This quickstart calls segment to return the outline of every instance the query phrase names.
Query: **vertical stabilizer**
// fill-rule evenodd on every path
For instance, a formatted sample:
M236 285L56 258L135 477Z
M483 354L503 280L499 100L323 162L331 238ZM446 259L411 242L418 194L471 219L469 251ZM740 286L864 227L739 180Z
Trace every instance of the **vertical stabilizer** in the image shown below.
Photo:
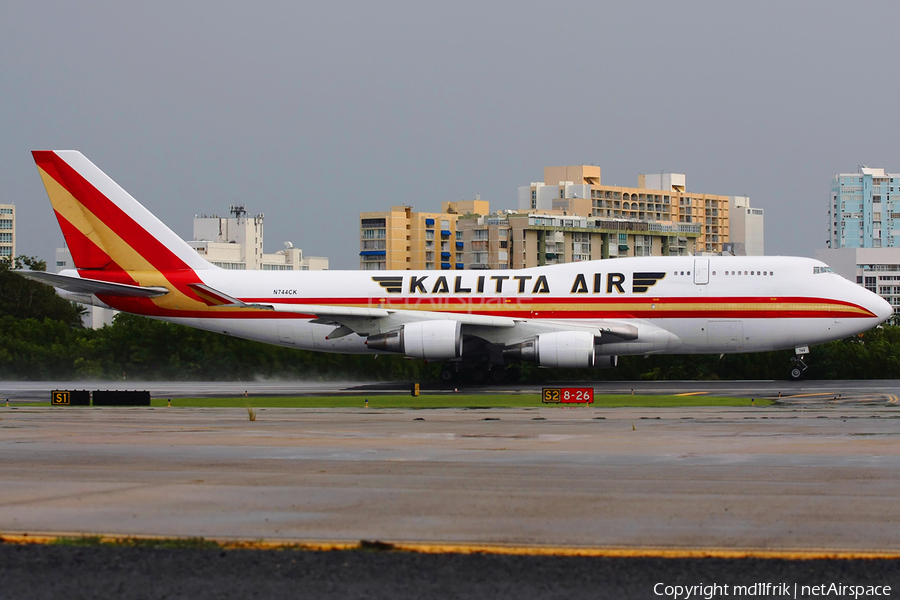
M80 271L123 272L167 272L215 269L184 241L82 154L76 151L34 151L33 156L71 253L76 267Z

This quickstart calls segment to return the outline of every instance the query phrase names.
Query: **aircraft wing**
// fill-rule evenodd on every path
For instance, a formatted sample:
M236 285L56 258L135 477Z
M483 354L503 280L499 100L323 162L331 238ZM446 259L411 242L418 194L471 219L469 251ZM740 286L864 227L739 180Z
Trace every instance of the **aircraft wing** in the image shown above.
M101 281L92 279L69 276L40 271L14 270L13 272L29 279L71 292L82 294L102 294L114 296L141 297L151 298L161 296L170 292L166 287L146 286L139 286Z
M638 338L638 329L634 325L615 322L578 323L529 320L506 317L454 312L423 311L417 310L283 304L272 304L273 311L290 312L317 316L313 322L336 325L336 329L327 338L332 339L353 333L368 335L390 332L408 323L419 321L451 320L461 323L466 333L506 343L528 338L537 333L584 331L591 333L597 338L606 338L610 341L633 340Z
M290 312L317 316L314 322L324 324L333 324L339 327L328 338L333 339L353 332L363 335L369 335L388 332L405 324L417 321L452 320L460 322L464 325L497 328L514 328L518 320L507 317L498 317L474 314L410 310L311 305L273 304L272 309L278 312Z

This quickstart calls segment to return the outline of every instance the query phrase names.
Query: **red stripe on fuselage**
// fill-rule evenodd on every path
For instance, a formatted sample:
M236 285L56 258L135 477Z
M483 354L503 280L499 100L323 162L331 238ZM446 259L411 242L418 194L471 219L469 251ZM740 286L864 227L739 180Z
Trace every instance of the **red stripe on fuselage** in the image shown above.
M575 303L592 304L620 304L629 302L628 298L609 299L587 298L552 298L524 299L507 303L504 298L493 298L497 302L467 303L465 298L438 298L433 302L426 298L409 298L422 302L400 304L400 298L393 304L379 302L384 298L334 298L286 299L243 298L246 303L367 307L385 309L414 310L546 320L631 319L664 319L679 318L702 319L774 319L797 318L807 319L820 318L874 318L875 314L857 305L840 300L790 297L773 300L769 298L693 298L641 299L643 306L634 310L613 309L553 310L552 305L557 304L570 306ZM163 317L283 319L290 318L313 319L314 315L273 311L250 311L246 309L214 311L185 311L161 309L145 299L117 298L108 303L122 310ZM766 304L833 305L835 309L815 310L798 310L772 309L755 310L737 307L732 309L710 309L708 305L714 303L743 305L752 304ZM657 304L674 303L703 305L693 309L663 311L646 308L648 301ZM530 309L528 300L542 304ZM846 309L866 311L863 313L850 313Z
M98 294L98 298L116 310L152 317L169 318L224 319L302 319L306 320L318 318L314 315L288 312L279 312L264 310L226 308L205 310L178 310L162 308L153 303L150 299L118 296L109 296Z
M643 296L607 297L588 296L564 297L530 296L524 297L504 297L472 296L468 297L431 295L427 296L389 297L384 296L365 298L341 297L319 298L292 298L272 297L240 298L243 302L257 304L319 305L334 306L360 306L385 309L406 310L443 310L449 312L459 312L461 308L467 312L478 313L480 308L485 309L484 314L497 314L496 307L509 307L510 312L531 312L531 305L609 305L636 304L635 309L650 314L655 318L664 318L682 312L667 310L662 314L646 307L650 305L685 304L698 306L692 313L706 309L710 304L739 305L734 308L722 308L723 312L731 315L740 310L751 310L755 318L761 311L752 309L749 305L782 305L799 304L803 305L824 304L851 309L865 311L866 315L848 315L846 311L838 311L841 316L875 317L871 311L853 303L836 299L801 297L710 297L706 298L684 297L663 297L659 298ZM785 312L778 308L771 314L780 315ZM559 313L571 314L570 310ZM538 308L542 315L544 309ZM808 310L801 314L809 314Z

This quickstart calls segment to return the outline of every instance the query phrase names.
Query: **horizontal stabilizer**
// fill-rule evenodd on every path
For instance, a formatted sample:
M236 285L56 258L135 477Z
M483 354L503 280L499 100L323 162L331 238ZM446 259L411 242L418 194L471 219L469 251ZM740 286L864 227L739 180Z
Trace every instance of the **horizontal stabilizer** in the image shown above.
M161 296L170 292L166 287L145 286L146 287L102 281L56 274L40 271L16 270L14 272L24 277L46 284L72 292L86 294L132 297L142 297L149 298Z

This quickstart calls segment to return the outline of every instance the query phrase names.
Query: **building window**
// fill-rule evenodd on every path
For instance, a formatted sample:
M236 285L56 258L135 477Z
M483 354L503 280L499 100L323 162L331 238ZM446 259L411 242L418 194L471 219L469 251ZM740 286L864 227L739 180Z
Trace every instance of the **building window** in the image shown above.
M635 249L634 256L652 256L652 236L642 235L635 235L634 240Z
M386 240L370 240L368 241L363 241L362 244L361 250L382 250L386 249Z
M576 232L572 234L572 258L573 262L585 261L590 260L591 250L591 234L584 232Z

